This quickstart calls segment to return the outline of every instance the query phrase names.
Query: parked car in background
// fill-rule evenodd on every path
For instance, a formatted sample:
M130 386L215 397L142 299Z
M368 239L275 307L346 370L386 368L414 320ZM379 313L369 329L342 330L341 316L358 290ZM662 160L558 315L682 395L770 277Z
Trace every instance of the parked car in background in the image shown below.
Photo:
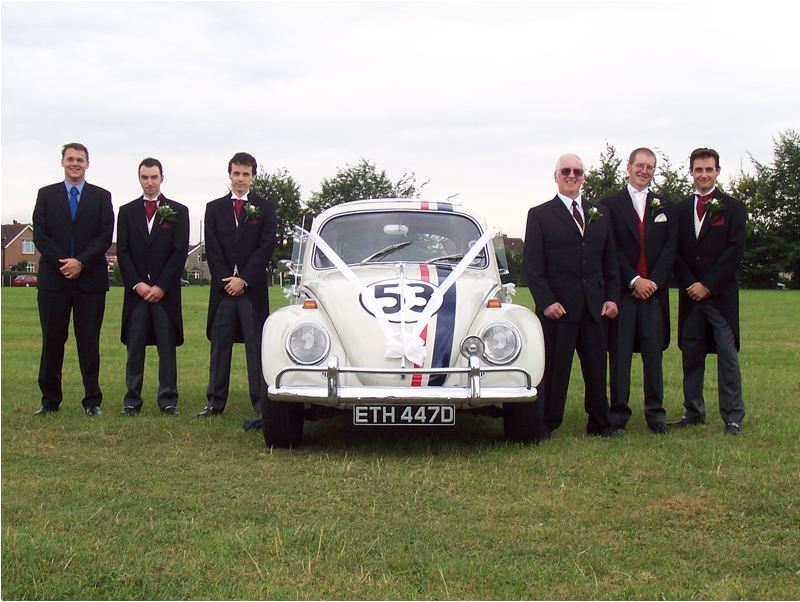
M506 270L502 236L487 228L481 216L451 203L432 203L406 199L355 201L324 210L313 222L310 231L296 230L292 261L284 265L298 281L287 291L291 304L272 313L264 325L262 340L262 367L266 385L262 410L266 446L293 446L302 441L304 418L351 412L353 425L453 426L458 411L503 417L505 438L529 443L538 437L541 415L536 389L544 370L544 347L540 322L529 308L512 303L513 285L501 283L501 274Z
M12 286L17 287L37 287L38 283L38 279L36 275L32 274L22 274L15 277L12 281Z

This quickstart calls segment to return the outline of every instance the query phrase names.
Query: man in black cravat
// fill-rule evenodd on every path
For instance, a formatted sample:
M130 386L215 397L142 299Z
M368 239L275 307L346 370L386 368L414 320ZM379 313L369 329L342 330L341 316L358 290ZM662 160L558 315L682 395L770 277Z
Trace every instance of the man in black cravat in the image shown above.
M159 357L159 386L156 400L161 413L176 415L178 399L176 356L176 347L183 344L183 331L181 297L181 278L187 257L189 230L188 209L183 205L164 197L161 193L161 185L164 179L162 165L157 159L146 158L139 164L138 175L143 195L119 208L117 239L118 261L125 288L122 315L121 341L127 345L126 391L121 415L134 415L140 413L143 403L141 395L143 379L146 345L156 345Z
M202 416L221 414L226 406L229 388L232 347L234 342L244 342L246 355L250 400L257 416L261 416L260 400L262 385L261 356L261 331L269 313L267 279L267 268L275 244L277 217L274 204L250 192L250 188L256 175L257 165L255 158L247 153L237 153L228 163L231 193L208 203L205 215L205 234L207 259L211 273L211 285L207 326L207 335L211 343L207 404L197 415Z
M587 434L608 437L615 433L609 422L606 376L607 320L616 318L619 293L619 276L610 221L602 210L582 201L580 192L584 179L584 168L581 158L568 153L558 159L554 175L559 192L552 200L529 209L523 253L523 271L535 302L537 315L541 321L545 343L545 371L539 390L543 400L545 430L539 438L545 439L562 424L573 356L577 349L585 386L584 406L588 415Z
M674 270L680 285L678 334L683 366L684 416L671 426L680 428L704 423L706 412L703 389L706 354L717 353L719 410L727 434L736 435L742 431L742 423L745 413L738 353L740 346L737 273L742 260L746 235L747 211L741 202L721 192L715 185L720 169L718 152L709 148L697 148L690 154L690 171L696 191L676 205L678 249Z
M629 180L626 187L600 202L607 208L613 229L621 280L619 315L610 325L609 354L610 363L611 423L614 428L624 429L631 415L629 403L632 354L640 351L643 367L645 419L650 430L658 435L668 432L663 401L662 351L669 345L670 320L669 315L668 278L672 271L676 252L676 222L672 203L649 190L656 166L656 155L649 148L638 148L631 153L627 165Z
M105 254L111 243L114 224L114 217L110 192L85 181L85 173L89 166L88 149L81 143L70 143L63 146L61 163L66 180L41 188L38 193L32 219L34 243L41 254L38 278L38 305L43 341L38 383L42 394L41 405L33 414L42 415L58 411L62 400L62 367L71 314L74 319L74 330L84 389L82 404L87 415L91 417L101 415L102 392L99 384L100 348L99 342L109 281Z

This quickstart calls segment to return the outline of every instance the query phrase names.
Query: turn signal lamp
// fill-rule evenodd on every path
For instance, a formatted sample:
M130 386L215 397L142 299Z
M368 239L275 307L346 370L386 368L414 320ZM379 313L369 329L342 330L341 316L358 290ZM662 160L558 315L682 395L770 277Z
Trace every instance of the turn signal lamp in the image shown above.
M316 300L312 299L308 299L303 302L303 309L317 309L317 304Z
M493 298L488 300L487 304L487 308L501 308L502 304L501 300L496 298Z

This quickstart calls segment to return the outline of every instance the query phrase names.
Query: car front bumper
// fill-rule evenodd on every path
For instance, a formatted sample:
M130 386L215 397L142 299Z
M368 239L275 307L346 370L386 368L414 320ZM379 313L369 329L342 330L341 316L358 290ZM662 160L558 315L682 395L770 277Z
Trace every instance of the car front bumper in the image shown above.
M382 404L449 403L463 409L498 403L533 402L537 396L537 390L532 384L531 376L525 369L517 367L481 367L477 357L469 357L469 367L418 369L382 369L351 367L339 367L338 357L330 357L325 368L310 366L300 366L284 368L277 375L275 385L268 388L268 396L272 401L312 403L344 409L358 403ZM461 374L467 376L467 386L405 387L345 386L340 384L340 374L358 374L405 375L444 374ZM481 387L480 380L484 373L519 373L525 378L525 386L491 387ZM299 372L322 373L327 386L282 386L281 382L286 375Z

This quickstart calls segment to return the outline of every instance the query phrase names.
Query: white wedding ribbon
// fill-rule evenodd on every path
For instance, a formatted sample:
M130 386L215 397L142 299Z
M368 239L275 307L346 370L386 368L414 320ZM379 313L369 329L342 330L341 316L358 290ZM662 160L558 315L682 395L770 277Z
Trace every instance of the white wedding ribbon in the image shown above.
M440 285L435 290L419 317L415 326L410 333L406 333L401 323L401 330L397 333L393 332L388 319L383 313L382 308L374 306L374 300L367 292L366 287L350 268L319 235L296 226L295 228L308 236L333 265L355 288L361 295L362 300L377 320L386 340L385 358L405 358L414 364L422 366L426 357L425 343L421 338L421 334L431 319L434 309L441 306L444 296L490 240L496 235L498 228L494 227L487 230L469 250ZM401 303L403 298L401 286Z

